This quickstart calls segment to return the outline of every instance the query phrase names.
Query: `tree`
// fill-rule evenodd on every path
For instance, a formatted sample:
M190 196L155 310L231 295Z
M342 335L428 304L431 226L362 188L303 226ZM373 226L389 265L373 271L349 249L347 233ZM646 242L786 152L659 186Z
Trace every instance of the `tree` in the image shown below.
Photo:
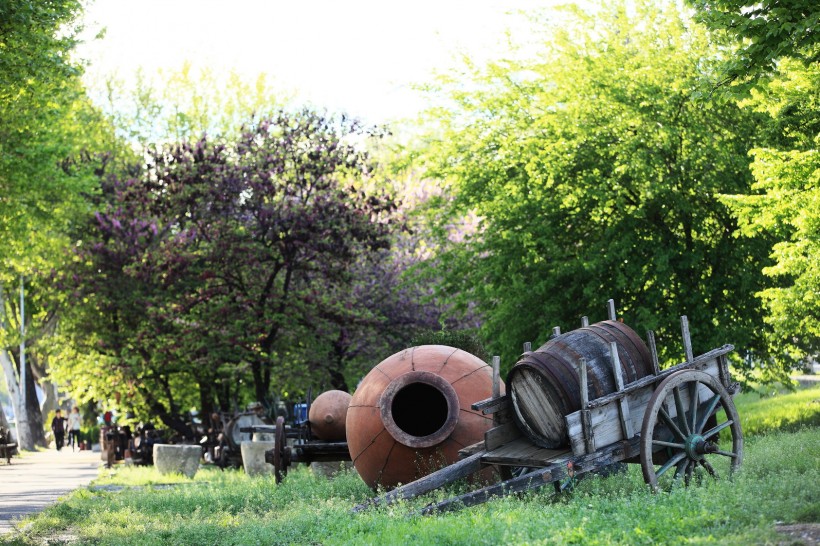
M614 298L628 325L657 331L662 360L681 360L678 315L688 315L696 350L704 351L731 342L742 351L760 350L761 323L754 294L765 285L757 264L766 263L766 240L733 238L738 224L718 198L721 193L746 191L751 183L746 152L759 124L759 116L729 103L704 105L693 99L703 74L713 70L715 55L704 30L667 5L638 1L632 17L622 2L587 13L577 11L547 38L534 60L496 62L444 80L443 87L450 102L432 113L438 131L430 134L429 174L445 182L448 191L429 208L437 218L440 248L428 271L445 277L440 292L454 294L462 308L473 302L484 318L482 333L491 351L511 362L524 341L543 342L554 325L566 330L580 326L580 316L588 313L593 321L605 318L605 300Z
M348 294L334 292L332 298L356 309L356 316L344 321L332 320L315 324L319 342L324 341L325 349L316 351L313 359L305 368L320 371L317 378L303 383L347 391L382 360L400 350L412 346L414 338L421 332L437 330L443 326L458 327L462 324L445 318L442 306L433 298L432 289L424 284L412 282L407 273L419 259L406 252L414 244L414 237L405 233L397 236L391 249L365 255L352 268L352 285L340 288Z
M820 71L817 64L820 59L820 6L817 2L801 0L765 1L753 3L735 0L718 0L707 2L698 0L691 3L699 10L698 17L713 29L735 39L738 50L729 53L727 76L744 84L729 87L731 92L744 97L743 106L767 116L760 141L750 152L755 183L746 194L727 195L724 199L739 223L740 237L759 237L763 234L772 241L770 252L774 264L763 269L772 284L759 292L765 312L765 333L775 365L767 368L765 376L781 378L777 372L789 369L820 349L820 332L818 328L820 280L817 276L820 212L818 205L818 145L820 141Z
M760 1L738 0L688 0L698 10L697 19L713 29L726 32L736 43L735 51L731 52L723 68L725 76L723 83L734 82L740 86L734 91L744 92L761 77L776 71L778 61L786 57L801 60L807 65L820 61L820 49L816 46L820 38L820 6L815 0L766 0Z
M1 299L5 327L0 332L0 355L6 368L6 379L10 382L26 378L25 385L10 386L10 391L29 393L23 408L15 396L21 447L25 450L44 443L42 419L31 379L34 371L43 380L46 362L36 344L53 330L54 309L42 306L57 301L47 296L49 271L65 256L69 241L67 234L87 204L85 196L93 192L96 179L92 174L98 163L91 160L103 139L110 134L109 128L85 98L80 80L81 70L69 57L77 35L73 24L81 10L81 3L73 0L60 0L52 2L5 1L0 3L0 181L0 285L6 292ZM25 338L21 340L20 316L14 307L16 289L23 282L26 286L30 305L26 317ZM24 366L20 346L31 352Z
M753 149L750 153L753 158L752 169L755 181L749 193L726 196L724 200L740 223L738 234L744 237L756 237L763 233L775 239L770 254L775 263L762 271L774 281L773 285L759 292L765 310L766 336L772 348L771 352L779 366L788 369L820 350L820 229L820 117L816 114L820 101L820 69L817 64L807 67L800 62L787 59L780 63L780 75L753 93L748 106L771 115L769 146Z
M207 134L231 139L237 137L246 122L254 116L261 117L271 115L288 103L291 96L274 87L269 76L261 72L253 81L248 81L235 72L221 73L185 61L179 68L148 73L140 69L133 76L133 81L126 81L111 75L88 77L90 94L105 114L113 120L122 139L140 148L146 148L153 144L190 141Z
M258 120L232 142L214 144L210 139L152 150L146 169L137 177L105 183L101 207L92 220L90 243L80 248L73 273L64 280L76 293L72 337L87 347L92 346L111 363L108 381L127 403L147 409L182 432L180 399L193 400L199 392L200 411L209 411L219 390L246 381L252 390L240 394L269 404L275 372L281 377L305 362L314 345L306 341L317 323L352 324L361 313L345 295L352 283L351 268L363 254L387 248L392 227L390 217L396 206L389 197L357 190L358 181L370 175L367 157L354 143L368 133L355 121L329 118L307 110ZM83 383L95 383L93 370L76 370Z

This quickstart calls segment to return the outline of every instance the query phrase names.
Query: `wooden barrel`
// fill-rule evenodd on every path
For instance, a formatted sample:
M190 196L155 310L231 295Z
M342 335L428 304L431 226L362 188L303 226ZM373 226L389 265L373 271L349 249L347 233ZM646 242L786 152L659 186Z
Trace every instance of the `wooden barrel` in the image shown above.
M569 445L565 416L581 409L580 378L580 361L586 359L588 374L588 395L590 400L612 393L617 390L611 363L610 342L616 342L624 384L634 381L652 373L653 368L650 352L641 338L630 328L622 323L608 320L562 334L550 340L535 351L525 353L509 372L507 382L514 410L514 418L521 429L536 445L548 448L559 448Z

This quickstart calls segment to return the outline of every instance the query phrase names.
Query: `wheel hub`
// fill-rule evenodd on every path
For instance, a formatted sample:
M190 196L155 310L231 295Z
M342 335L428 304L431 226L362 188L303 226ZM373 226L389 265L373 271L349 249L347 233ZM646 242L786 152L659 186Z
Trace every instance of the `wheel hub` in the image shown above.
M701 460L705 454L717 452L718 447L715 443L707 441L699 434L692 434L686 439L685 446L685 450L689 458L693 460Z

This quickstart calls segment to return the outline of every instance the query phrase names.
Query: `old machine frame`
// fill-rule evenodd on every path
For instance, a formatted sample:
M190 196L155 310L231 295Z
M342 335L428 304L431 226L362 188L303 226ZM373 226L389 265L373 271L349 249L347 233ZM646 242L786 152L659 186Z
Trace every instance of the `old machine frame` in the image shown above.
M317 438L311 429L310 421L308 417L312 401L310 388L304 404L294 405L294 419L291 425L287 424L283 416L278 416L274 425L258 425L242 428L241 432L258 433L274 433L274 447L265 452L265 462L274 465L274 474L276 483L281 483L287 474L289 467L295 463L351 461L347 441L328 441ZM296 410L296 406L302 406L301 411Z

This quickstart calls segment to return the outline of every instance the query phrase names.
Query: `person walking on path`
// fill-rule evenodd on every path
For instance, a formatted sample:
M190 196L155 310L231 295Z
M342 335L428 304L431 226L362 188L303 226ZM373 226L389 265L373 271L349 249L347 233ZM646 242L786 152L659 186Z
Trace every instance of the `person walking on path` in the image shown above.
M51 424L51 428L54 435L57 452L60 451L63 446L65 437L66 427L66 419L63 417L59 408L55 410L55 415Z
M75 406L69 414L68 419L68 443L72 448L73 452L75 449L75 441L79 449L80 447L80 437L81 419L78 407Z

